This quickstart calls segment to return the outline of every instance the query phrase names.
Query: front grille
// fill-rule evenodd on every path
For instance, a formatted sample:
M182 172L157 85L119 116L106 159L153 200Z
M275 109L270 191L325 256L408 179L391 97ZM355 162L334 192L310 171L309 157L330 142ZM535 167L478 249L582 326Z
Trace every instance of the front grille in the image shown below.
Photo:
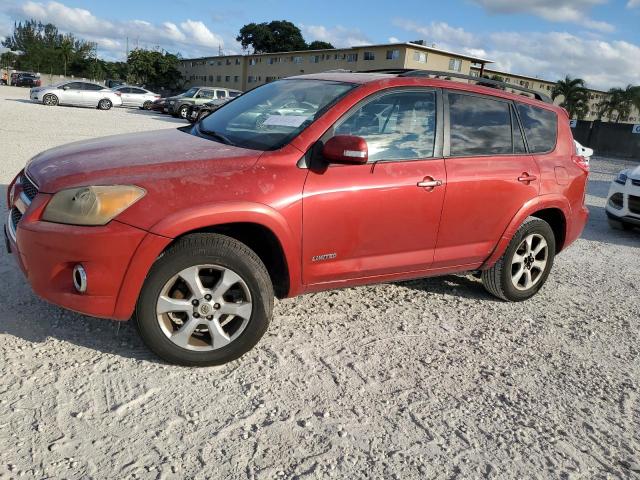
M640 197L636 196L629 195L628 200L628 207L630 212L636 214L636 215L640 215Z
M38 189L35 185L25 174L21 175L20 181L23 190L26 196L32 201L38 193Z
M15 230L17 226L23 215L22 214L16 207L13 207L11 211L11 221L13 225L13 229Z
M632 185L636 186L640 186L640 180L636 179L632 179L632 181L631 179Z

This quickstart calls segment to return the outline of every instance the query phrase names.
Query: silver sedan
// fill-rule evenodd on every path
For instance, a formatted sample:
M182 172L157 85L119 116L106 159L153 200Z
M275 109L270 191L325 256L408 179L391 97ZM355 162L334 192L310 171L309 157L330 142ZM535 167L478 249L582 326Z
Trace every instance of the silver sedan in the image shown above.
M140 87L134 86L121 85L113 89L114 93L119 94L122 100L122 106L126 106L137 107L149 110L154 101L162 97L157 94Z
M104 86L89 82L79 81L69 81L43 87L31 88L30 95L31 100L39 102L49 106L62 105L67 105L84 106L98 108L102 110L108 110L114 106L120 106L122 103L120 96Z

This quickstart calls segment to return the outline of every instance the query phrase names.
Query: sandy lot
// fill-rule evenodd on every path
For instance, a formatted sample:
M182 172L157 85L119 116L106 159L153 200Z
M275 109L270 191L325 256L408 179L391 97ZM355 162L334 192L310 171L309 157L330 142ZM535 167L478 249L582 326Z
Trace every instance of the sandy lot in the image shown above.
M274 321L259 346L240 360L218 368L190 369L164 365L145 349L131 324L97 320L61 310L36 298L11 258L3 250L0 263L0 478L560 478L638 478L640 474L640 301L638 297L640 232L616 232L608 230L603 208L610 178L624 165L637 162L595 158L587 200L592 216L582 239L559 257L548 283L537 297L522 304L507 304L491 298L473 277L457 276L373 286L310 295L277 303ZM117 133L184 125L163 115L131 110L102 111L65 107L50 108L26 102L27 90L0 86L0 179L4 206L6 185L31 156L46 148L76 140Z

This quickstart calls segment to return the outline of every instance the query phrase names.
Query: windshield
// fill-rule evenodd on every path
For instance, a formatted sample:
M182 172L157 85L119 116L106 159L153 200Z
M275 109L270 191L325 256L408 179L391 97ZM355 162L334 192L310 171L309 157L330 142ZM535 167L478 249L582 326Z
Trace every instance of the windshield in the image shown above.
M275 150L285 145L323 114L327 108L357 85L348 83L318 80L287 79L272 82L250 91L225 104L197 124L192 133L210 137L214 140L247 148L261 150Z
M192 88L181 94L177 95L177 97L186 98L192 98L196 93L199 89L197 88Z

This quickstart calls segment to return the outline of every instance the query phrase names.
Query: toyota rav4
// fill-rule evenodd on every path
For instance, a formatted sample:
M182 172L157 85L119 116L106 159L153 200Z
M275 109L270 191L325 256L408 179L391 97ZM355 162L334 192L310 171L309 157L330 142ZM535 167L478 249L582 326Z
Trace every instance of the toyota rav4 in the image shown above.
M269 326L274 300L322 290L462 272L477 272L489 293L509 302L531 298L545 284L556 255L581 235L588 216L584 201L589 162L576 152L566 112L549 102L467 82L442 80L421 72L371 73L335 72L276 80L237 97L192 127L101 138L59 147L35 156L8 188L7 243L36 293L48 301L87 315L120 320L134 318L145 343L164 360L187 365L216 365L238 358L256 344Z

